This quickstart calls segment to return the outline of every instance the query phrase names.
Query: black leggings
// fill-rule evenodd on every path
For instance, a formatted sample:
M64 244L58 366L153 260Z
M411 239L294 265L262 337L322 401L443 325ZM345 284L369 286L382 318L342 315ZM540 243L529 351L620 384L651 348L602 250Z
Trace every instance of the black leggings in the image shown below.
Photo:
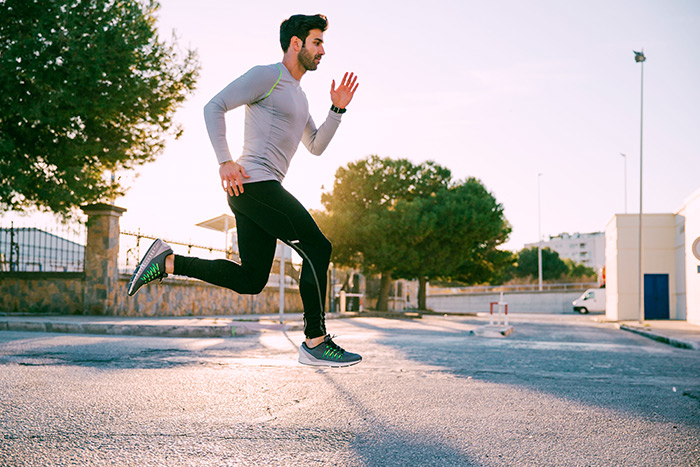
M226 287L240 294L259 294L267 283L274 258L277 238L287 243L299 253L303 260L299 288L304 310L304 328L306 337L311 338L326 335L324 314L327 274L331 251L331 244L322 233L306 209L276 181L265 181L245 184L243 193L238 196L228 196L228 202L236 218L240 264L224 259L211 260L175 255L174 274L196 278L218 286Z

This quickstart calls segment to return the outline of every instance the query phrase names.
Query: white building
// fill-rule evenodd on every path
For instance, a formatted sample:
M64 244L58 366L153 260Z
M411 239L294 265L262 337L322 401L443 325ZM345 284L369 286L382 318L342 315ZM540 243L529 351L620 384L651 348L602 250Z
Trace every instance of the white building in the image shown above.
M643 219L643 295L645 319L677 319L700 325L700 253L693 255L692 247L700 242L700 189L693 194L675 214L644 214ZM614 216L606 227L606 317L610 320L638 320L639 313L639 214L620 214Z
M556 236L550 236L549 241L542 241L542 248L549 248L558 253L562 259L569 259L577 263L580 263L597 271L602 270L605 265L605 235L602 231L592 233L573 233L575 234L562 233ZM538 247L538 243L525 244L526 248Z

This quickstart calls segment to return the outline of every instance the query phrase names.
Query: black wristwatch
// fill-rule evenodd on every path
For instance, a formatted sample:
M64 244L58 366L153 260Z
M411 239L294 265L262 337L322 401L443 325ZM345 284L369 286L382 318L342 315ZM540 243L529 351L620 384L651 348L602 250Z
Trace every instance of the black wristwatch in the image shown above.
M331 106L331 111L332 111L338 114L342 114L346 112L348 110L345 108L339 108L334 105Z

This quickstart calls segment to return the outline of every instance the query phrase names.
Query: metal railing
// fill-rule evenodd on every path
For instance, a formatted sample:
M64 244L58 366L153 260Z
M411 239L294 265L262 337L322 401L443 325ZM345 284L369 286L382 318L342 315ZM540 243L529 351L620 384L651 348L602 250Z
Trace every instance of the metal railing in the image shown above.
M135 269L143 254L145 254L152 240L159 238L170 245L175 253L185 255L191 255L194 249L196 252L196 256L206 259L236 259L238 254L231 249L227 250L215 247L198 245L192 242L182 242L142 233L139 229L138 232L120 231L120 240L119 268L121 272L130 273ZM144 245L142 240L147 240Z
M34 227L15 227L13 221L9 227L0 227L0 272L83 272L85 251L86 233L84 226L59 226L41 229Z
M451 287L429 287L428 295L440 295L463 294L477 293L522 292L535 292L539 291L539 284L513 284L511 285L485 286ZM557 291L565 291L584 290L588 288L599 288L598 282L578 282L576 283L562 283L548 284L546 283L542 285L542 291L548 292Z

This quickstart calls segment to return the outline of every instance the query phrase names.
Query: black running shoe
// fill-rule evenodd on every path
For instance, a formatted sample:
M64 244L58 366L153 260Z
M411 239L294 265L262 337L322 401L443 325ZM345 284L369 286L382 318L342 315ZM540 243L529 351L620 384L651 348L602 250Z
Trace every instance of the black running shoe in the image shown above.
M133 296L142 286L159 279L167 277L165 270L165 258L173 252L168 244L157 238L147 251L144 257L138 265L131 278L129 283L127 292L129 296Z
M363 358L359 355L346 351L332 341L332 337L328 334L322 343L315 347L309 348L304 341L300 347L299 354L299 362L306 365L317 366L342 367L349 366L359 363Z

